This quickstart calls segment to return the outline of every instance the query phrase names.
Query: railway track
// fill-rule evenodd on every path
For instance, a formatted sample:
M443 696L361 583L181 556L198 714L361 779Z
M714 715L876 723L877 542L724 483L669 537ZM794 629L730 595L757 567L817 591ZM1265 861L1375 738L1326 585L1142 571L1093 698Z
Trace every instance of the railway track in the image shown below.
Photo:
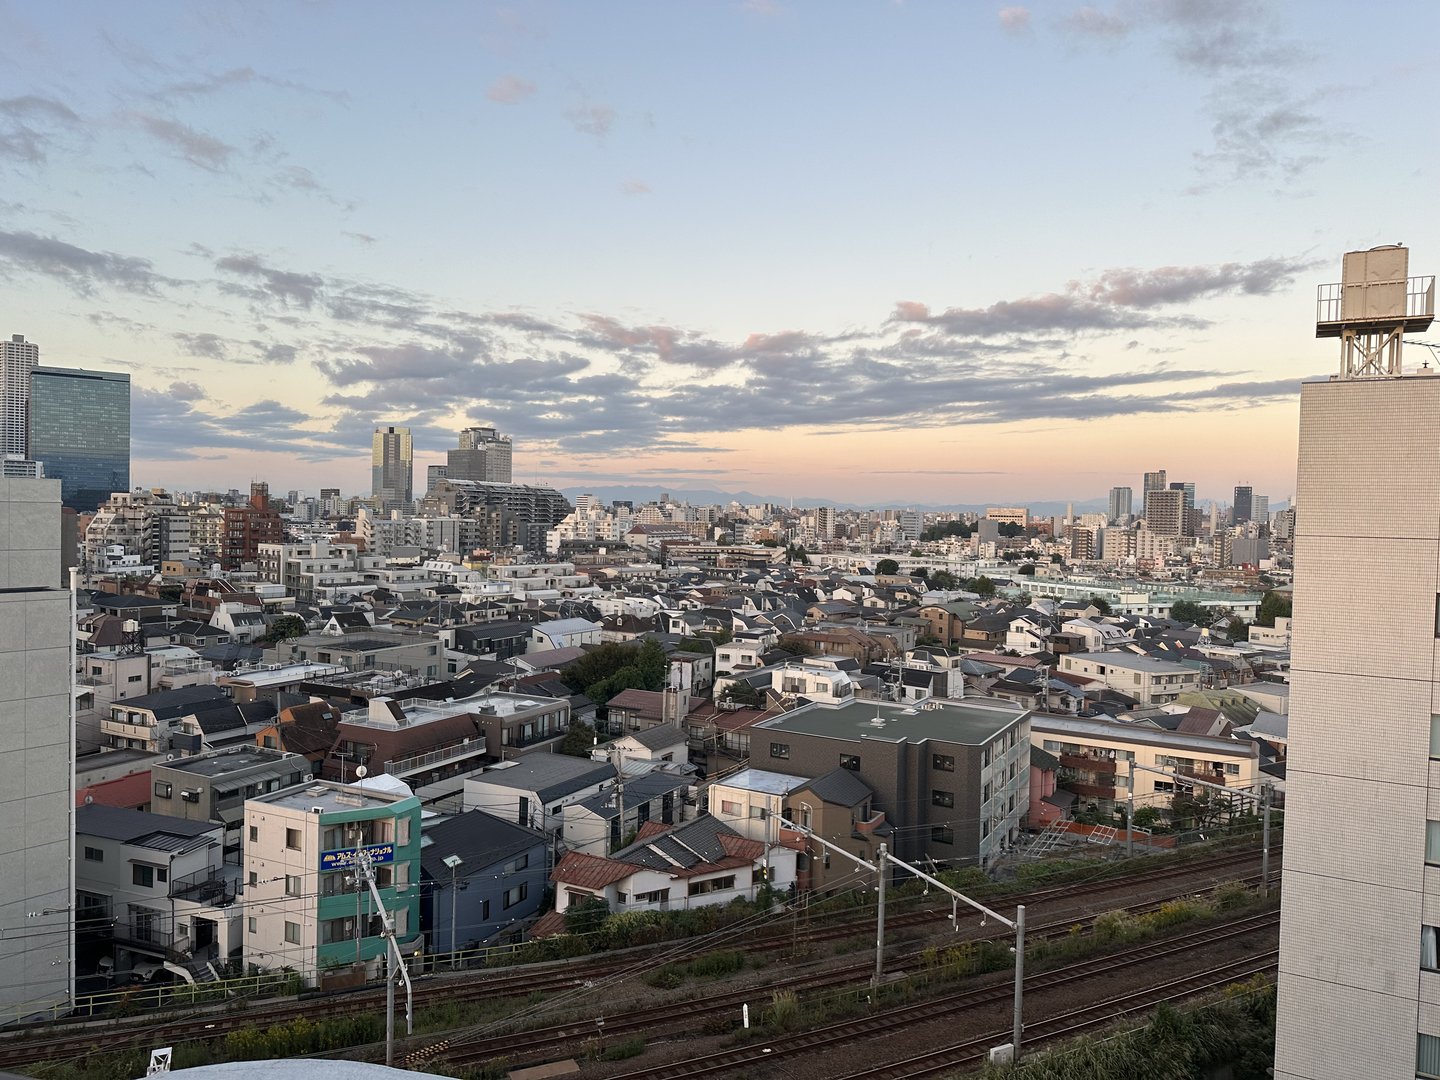
M954 1017L967 1010L1009 1002L1013 987L1007 982L932 998L852 1020L841 1021L796 1034L692 1058L611 1075L608 1080L687 1080L694 1077L717 1076L800 1054L821 1052L892 1033L943 1014ZM1102 957L1041 972L1025 980L1026 995L1079 983L1090 978L1146 964L1205 945L1277 929L1280 916L1274 912L1244 918L1226 926L1216 926ZM1026 1031L1041 1039L1072 1033L1081 1022L1093 1025L1114 1017L1116 1001L1131 1000L1131 1010L1148 1007L1147 991L1137 991L1065 1014L1064 1023L1053 1019L1027 1022ZM1208 985L1218 976L1222 985L1274 963L1276 950L1269 948L1226 967L1222 977L1215 968L1191 979L1172 981L1192 985L1197 981ZM929 1064L911 1058L915 1071L896 1075L929 1075L961 1063L952 1059L937 1065L938 1059L960 1051L952 1047L924 1055ZM1009 1039L1009 1031L973 1038L957 1045L972 1054ZM883 1073L868 1069L857 1075L874 1076Z
M1271 949L1251 954L1206 972L1176 979L1160 985L1115 996L1025 1025L1026 1048L1111 1028L1117 1020L1164 1003L1174 1003L1219 990L1259 974L1269 974L1277 968L1278 950ZM983 1064L991 1047L1010 1041L1012 1031L1003 1028L960 1043L953 1044L880 1067L872 1067L837 1078L841 1080L918 1080Z
M736 1017L742 1005L764 1000L777 991L810 992L861 986L873 975L874 962L869 960L722 994L668 1001L661 1017L651 1008L603 1017L605 1037L642 1033L652 1037L687 1029L694 1032L698 1023L712 1017ZM479 1065L504 1056L512 1066L575 1050L577 1043L596 1037L599 1028L588 1018L461 1042L442 1041L405 1056L401 1065L415 1069L437 1059L456 1067ZM1029 927L1026 935L1030 943L1070 936L1076 923L1067 918ZM924 949L892 953L886 971L893 976L922 970ZM1166 901L1153 901L1123 908L1129 914L1143 914L1157 909ZM993 939L993 935L975 933L956 937L956 944ZM523 1045L517 1054L516 1043Z
M298 1013L340 1017L382 1008L384 990L374 989L321 998L283 999L237 1011L223 1001L178 1018L159 1015L87 1022L78 1027L29 1029L23 1034L0 1037L0 1068L11 1068L48 1060L63 1060L140 1046L219 1038L237 1029L264 1026L293 1019ZM499 975L486 972L434 973L420 978L415 993L416 1009L442 1002L525 997L574 990L626 973L639 974L652 966L717 948L715 943L702 943L687 952L686 943L672 941L580 962L550 962ZM1212 883L1227 878L1232 868L1254 866L1260 853L1249 849L1213 858L1160 867L1142 876L1113 877L991 898L991 905L1023 901L1030 909L1125 890L1148 889L1163 883L1198 879ZM755 933L737 947L749 952L783 952L801 944L816 944L873 932L873 912ZM898 912L887 916L888 931L925 926L950 918L949 906ZM1193 884L1179 893L1197 891Z

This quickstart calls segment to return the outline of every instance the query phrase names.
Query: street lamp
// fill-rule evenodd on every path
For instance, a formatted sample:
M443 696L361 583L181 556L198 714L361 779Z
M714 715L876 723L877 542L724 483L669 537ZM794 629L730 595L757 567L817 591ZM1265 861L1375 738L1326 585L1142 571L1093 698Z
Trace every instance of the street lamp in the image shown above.
M458 950L456 940L456 913L458 901L458 886L457 879L458 869L464 862L458 855L452 854L444 858L443 862L446 867L450 869L452 877L451 904L451 936L450 941L452 957L452 970L457 967Z

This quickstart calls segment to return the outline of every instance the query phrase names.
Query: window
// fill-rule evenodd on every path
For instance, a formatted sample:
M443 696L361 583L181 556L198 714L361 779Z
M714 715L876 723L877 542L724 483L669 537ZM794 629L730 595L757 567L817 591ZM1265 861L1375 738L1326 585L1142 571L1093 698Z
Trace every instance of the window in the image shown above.
M155 872L155 878L158 883L166 883L168 880L168 870L163 868L157 868Z
M528 884L523 883L505 891L504 897L503 908L508 909L524 901L528 896Z
M248 918L248 926L247 924L248 933L253 934L258 933L258 919L252 916Z
M154 887L154 871L152 867L135 863L132 867L132 883L138 887L150 888Z
M258 882L258 876L257 872L252 870L253 871L249 871L247 884L250 886L255 886Z
M142 681L143 676L138 674L136 675L132 675L127 678L127 683L138 683Z
M1238 775L1240 771L1240 766L1236 763L1224 763L1224 772L1228 775Z
M1421 966L1424 971L1440 972L1440 956L1436 956L1440 949L1440 929L1434 926L1424 925L1421 930Z
M728 800L721 800L721 810L722 816L731 817L740 817L742 813L741 804L737 802Z
M636 903L667 903L669 896L668 888L636 894L635 899Z
M258 826L252 825L248 827L248 836L249 842L253 843L258 841Z
M1425 862L1431 865L1440 865L1440 821L1427 821Z
M172 795L172 785L168 782L156 781L153 786L154 797L165 799L171 799Z
M955 772L955 758L950 755L932 754L932 770L936 771Z
M853 755L841 754L839 760L840 767L851 771L859 771L861 767L861 762L859 756Z
M770 747L770 757L777 759L788 760L790 756L790 748L789 744L771 742Z
M285 895L298 898L301 894L301 877L297 875L285 875Z
M688 896L694 896L734 889L736 879L734 875L729 875L725 877L691 882L688 888Z
M954 806L954 796L952 792L940 790L932 790L932 806L949 808Z
M991 800L993 793L993 785L990 781L983 785L982 794L982 803L986 803Z
M84 859L88 861L100 862L104 862L104 850L98 848L86 846L84 849Z
M949 845L954 843L954 834L953 829L947 826L936 826L931 828L931 841L934 843L945 844Z
M1417 1076L1429 1080L1440 1077L1440 1037L1419 1033L1417 1039L1416 1071Z
M513 873L527 868L529 864L529 854L525 853L506 863L504 870L505 873Z
M286 921L284 924L284 939L287 943L299 945L301 941L300 932L300 926L297 922Z
M286 828L286 849L299 850L301 847L301 830L294 828Z
M991 751L988 746L981 751L981 764L982 768L988 767L991 763Z

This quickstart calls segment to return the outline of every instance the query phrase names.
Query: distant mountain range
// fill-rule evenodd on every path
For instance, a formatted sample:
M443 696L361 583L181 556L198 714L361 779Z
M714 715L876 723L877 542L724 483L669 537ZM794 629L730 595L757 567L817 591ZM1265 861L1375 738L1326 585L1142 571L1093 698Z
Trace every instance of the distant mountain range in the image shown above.
M808 507L827 506L845 510L888 509L913 509L925 512L967 512L982 513L989 507L1003 505L1027 506L1035 518L1062 517L1071 503L1051 500L1024 501L1020 499L982 503L913 504L861 504L833 498L767 495L744 491L732 492L651 485L614 485L605 486L566 487L559 490L573 503L577 495L593 495L607 505L615 500L630 501L637 505L658 500L662 494L667 494L672 500L698 506L725 505L733 501L745 505L768 503L784 506ZM1108 512L1109 502L1107 497L1073 501L1074 514ZM1283 501L1271 501L1270 510L1284 509L1288 504ZM1135 497L1138 510L1138 491ZM1208 499L1201 505L1208 506Z

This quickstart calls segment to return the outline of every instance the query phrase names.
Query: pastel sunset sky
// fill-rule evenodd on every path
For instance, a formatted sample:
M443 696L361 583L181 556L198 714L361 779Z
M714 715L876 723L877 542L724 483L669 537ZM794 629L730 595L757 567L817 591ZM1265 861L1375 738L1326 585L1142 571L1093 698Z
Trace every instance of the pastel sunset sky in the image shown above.
M1338 346L1313 339L1315 285L1338 279L1342 251L1398 241L1410 245L1414 275L1440 269L1436 120L1440 7L1431 0L1137 0L1009 5L966 0L746 0L742 2L276 2L0 0L0 331L39 342L43 363L131 371L134 383L134 483L184 487L368 490L370 428L396 422L414 428L418 487L465 424L491 424L516 437L515 479L568 487L633 482L814 496L876 505L1093 498L1160 466L1223 502L1237 482L1282 501L1293 491L1298 381L1337 370Z

